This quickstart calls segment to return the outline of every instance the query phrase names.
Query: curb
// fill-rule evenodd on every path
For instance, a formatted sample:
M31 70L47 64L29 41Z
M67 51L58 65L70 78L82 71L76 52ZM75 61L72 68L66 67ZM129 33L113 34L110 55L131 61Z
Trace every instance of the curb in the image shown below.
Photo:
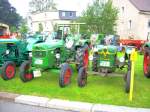
M68 110L78 112L150 112L150 109L140 108L134 108L122 106L107 105L103 104L96 104L90 103L78 102L66 100L55 99L51 99L44 97L33 96L27 95L22 95L16 94L5 92L0 92L0 100L5 100L12 101L16 103L19 103L28 105L39 106L53 109L64 110Z

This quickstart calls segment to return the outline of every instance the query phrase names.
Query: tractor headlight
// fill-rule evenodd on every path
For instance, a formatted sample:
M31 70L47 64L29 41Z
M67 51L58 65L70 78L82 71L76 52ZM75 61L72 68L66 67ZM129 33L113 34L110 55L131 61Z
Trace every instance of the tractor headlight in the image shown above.
M122 57L118 60L121 62L125 62L125 58L123 57Z
M60 58L60 54L58 53L55 55L58 60Z
M29 52L29 57L32 57L32 52Z
M7 56L10 52L9 50L6 50L6 51Z
M96 52L98 52L98 48L96 47L94 47L93 51Z

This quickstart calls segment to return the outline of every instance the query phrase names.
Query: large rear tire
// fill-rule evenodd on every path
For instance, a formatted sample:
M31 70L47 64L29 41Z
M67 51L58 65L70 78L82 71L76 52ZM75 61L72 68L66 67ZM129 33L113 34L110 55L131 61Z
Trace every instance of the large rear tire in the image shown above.
M4 63L2 67L2 74L1 75L4 80L9 80L15 77L16 70L16 66L14 62L10 61L8 61Z
M62 64L60 72L59 81L59 86L62 88L70 84L71 82L72 70L70 66L68 65L70 64L65 63L63 64Z
M33 71L30 70L31 66L31 62L30 61L26 61L22 63L20 67L20 78L23 82L27 82L32 80L34 78Z
M83 67L88 68L89 59L89 55L88 46L86 46L82 48L78 48L76 54L76 59L77 65L76 63L77 70L78 72L80 68Z

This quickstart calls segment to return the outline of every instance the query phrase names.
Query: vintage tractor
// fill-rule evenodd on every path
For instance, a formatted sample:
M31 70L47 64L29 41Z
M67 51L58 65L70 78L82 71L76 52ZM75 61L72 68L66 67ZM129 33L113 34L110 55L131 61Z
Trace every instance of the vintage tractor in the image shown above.
M58 32L55 32L51 33L50 37L44 42L39 44L37 44L33 47L32 54L32 60L31 64L30 61L26 61L21 65L20 70L20 77L23 82L26 82L31 80L35 77L41 76L41 71L43 71L47 69L59 69L61 68L60 72L59 83L60 87L63 87L69 84L72 72L71 68L68 63L73 62L77 65L77 69L79 69L82 65L83 67L83 61L85 57L85 54L88 55L88 52L82 42L79 42L80 44L77 43L75 37L74 37L71 35L61 35L63 34L61 30L58 30ZM87 56L86 61L88 61L88 57ZM85 40L84 43L86 44Z
M109 45L96 45L94 49L94 54L92 62L92 69L91 71L83 67L79 69L78 80L78 86L80 87L84 87L87 83L87 73L94 74L98 74L103 73L105 77L106 76L110 75L108 74L114 72L117 68L122 69L126 67L127 68L127 72L124 77L126 83L125 86L125 91L128 93L130 89L130 84L131 70L131 66L130 55L133 47L132 46L130 47L123 46L121 50L122 51L118 51L118 47L117 46Z
M0 60L0 64L1 70L0 70L2 78L5 80L8 80L13 78L14 77L15 77L16 66L18 66L23 62L26 60L29 60L31 56L30 53L32 49L33 44L35 44L41 42L41 39L38 39L34 37L35 38L31 37L33 38L30 37L30 38L24 40L14 39L0 39L0 53L1 57Z
M150 41L149 43L150 39L150 32L148 32L147 38L147 42L145 43L143 47L144 53L143 66L143 70L145 77L150 78Z
M145 77L150 78L150 42L146 42L144 45L144 54L143 65L143 69Z

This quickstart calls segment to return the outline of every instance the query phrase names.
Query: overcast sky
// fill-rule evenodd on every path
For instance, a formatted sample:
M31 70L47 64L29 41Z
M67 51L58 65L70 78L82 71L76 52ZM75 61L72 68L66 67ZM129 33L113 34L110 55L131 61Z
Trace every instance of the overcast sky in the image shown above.
M57 8L60 10L74 10L79 12L83 12L81 11L86 8L88 3L91 3L92 0L55 0L53 1L57 4ZM13 7L14 6L16 8L18 13L25 17L27 14L29 7L29 2L32 0L9 0Z

